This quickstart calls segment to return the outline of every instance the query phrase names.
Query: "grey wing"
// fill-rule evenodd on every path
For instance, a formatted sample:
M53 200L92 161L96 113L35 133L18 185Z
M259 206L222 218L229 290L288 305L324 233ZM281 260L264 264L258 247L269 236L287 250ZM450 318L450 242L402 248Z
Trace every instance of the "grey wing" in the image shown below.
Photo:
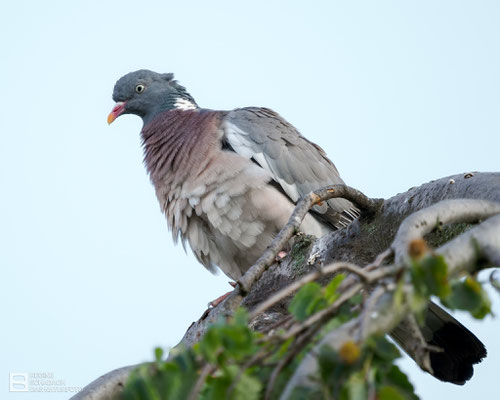
M224 140L230 148L239 154L252 159L263 168L271 172L274 180L294 203L302 196L312 191L328 185L344 183L334 165L326 156L325 152L317 145L311 142L301 135L293 126L272 110L264 108L251 107L232 110L224 119L221 126L224 132ZM338 229L346 226L359 216L359 210L349 201L340 198L332 199L320 206L315 206L314 211L321 220Z

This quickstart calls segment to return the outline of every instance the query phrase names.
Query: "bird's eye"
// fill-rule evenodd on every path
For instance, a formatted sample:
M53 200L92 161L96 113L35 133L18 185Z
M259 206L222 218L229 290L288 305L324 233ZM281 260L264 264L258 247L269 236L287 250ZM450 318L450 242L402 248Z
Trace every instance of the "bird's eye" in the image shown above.
M141 93L145 90L145 86L141 84L138 84L135 88L136 93Z

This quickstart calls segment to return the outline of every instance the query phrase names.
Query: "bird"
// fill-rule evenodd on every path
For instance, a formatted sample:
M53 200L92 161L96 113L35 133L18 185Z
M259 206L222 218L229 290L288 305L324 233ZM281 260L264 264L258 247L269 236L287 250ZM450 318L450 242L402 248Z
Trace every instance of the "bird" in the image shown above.
M245 107L226 111L201 108L185 88L175 79L173 73L158 73L144 68L124 75L115 84L112 95L115 105L108 117L108 125L121 115L132 114L142 118L143 126L140 133L144 155L144 163L175 243L181 240L183 247L187 242L198 261L212 273L218 268L233 280L238 280L263 253L274 237L287 222L298 200L311 191L329 185L344 183L337 169L321 147L307 139L291 124L273 110L261 107ZM424 337L430 345L440 346L445 351L431 354L431 364L434 376L444 381L461 384L471 378L474 365L486 357L486 349L476 336L440 307L431 303L427 317ZM335 198L315 206L305 217L300 227L303 233L318 237L332 231L345 228L360 216L360 210L347 199ZM404 350L411 349L407 342L408 335L403 328L397 329L392 334Z
M139 70L126 75L116 83L112 96L116 103L108 118L109 123L122 114L136 114L144 119L141 133L145 165L175 242L188 243L199 262L212 272L218 267L231 279L238 280L267 248L273 238L286 223L297 201L303 195L327 185L344 183L335 167L320 147L306 139L293 126L271 109L251 107L225 111L218 111L200 108L190 94L173 78L173 74L161 74L146 70ZM334 229L345 227L359 216L359 211L350 201L338 198L315 207L312 214L306 216L300 228L303 233L319 237Z

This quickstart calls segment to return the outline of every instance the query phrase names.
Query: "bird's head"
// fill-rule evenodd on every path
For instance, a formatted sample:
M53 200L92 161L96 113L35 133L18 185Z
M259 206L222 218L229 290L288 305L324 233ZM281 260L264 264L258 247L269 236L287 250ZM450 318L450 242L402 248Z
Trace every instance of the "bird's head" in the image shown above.
M143 119L144 125L160 112L172 109L180 109L184 110L198 108L195 100L187 93L186 89L175 81L173 73L167 73L161 74L145 69L129 73L119 79L116 83L113 92L113 100L117 103L108 116L108 123L110 124L119 116L123 114L134 114L139 116Z

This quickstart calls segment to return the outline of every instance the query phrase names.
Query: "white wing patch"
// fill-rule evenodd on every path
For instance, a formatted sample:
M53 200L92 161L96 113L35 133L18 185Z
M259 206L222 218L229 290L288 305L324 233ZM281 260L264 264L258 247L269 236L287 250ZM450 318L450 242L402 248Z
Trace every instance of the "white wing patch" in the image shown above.
M284 179L278 177L277 173L273 169L262 152L255 152L254 148L255 144L252 140L248 138L248 134L233 124L231 123L227 123L227 132L226 137L231 146L235 151L237 153L247 158L254 158L261 167L271 173L274 179L281 185L283 189L292 200L292 201L296 202L300 197L298 189L296 185L287 183Z
M280 185L281 185L283 189L292 200L294 203L298 200L300 196L296 185L287 183L286 181L276 176L276 175L267 161L263 153L256 153L252 156L263 168L267 170L273 174L273 179L277 180Z
M251 145L252 141L246 137L249 136L233 124L227 123L228 129L226 137L229 142L234 150L239 154L245 157L250 159L254 154Z

